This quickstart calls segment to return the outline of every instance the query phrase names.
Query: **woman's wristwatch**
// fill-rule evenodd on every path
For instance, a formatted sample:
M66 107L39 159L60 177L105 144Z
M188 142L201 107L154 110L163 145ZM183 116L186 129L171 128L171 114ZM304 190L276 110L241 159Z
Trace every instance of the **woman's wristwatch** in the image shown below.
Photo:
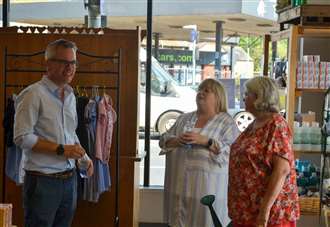
M207 146L208 150L213 144L213 140L211 137L208 141Z

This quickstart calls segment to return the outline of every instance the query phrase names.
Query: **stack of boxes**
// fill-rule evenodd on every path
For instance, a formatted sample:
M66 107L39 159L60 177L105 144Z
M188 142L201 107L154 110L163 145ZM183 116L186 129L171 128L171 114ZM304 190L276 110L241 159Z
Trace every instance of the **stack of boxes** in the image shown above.
M12 227L12 204L0 204L0 227Z
M320 56L318 55L306 55L304 56L303 57L303 62L298 62L297 69L296 78L297 88L321 89L325 89L329 87L330 85L330 62L320 62Z

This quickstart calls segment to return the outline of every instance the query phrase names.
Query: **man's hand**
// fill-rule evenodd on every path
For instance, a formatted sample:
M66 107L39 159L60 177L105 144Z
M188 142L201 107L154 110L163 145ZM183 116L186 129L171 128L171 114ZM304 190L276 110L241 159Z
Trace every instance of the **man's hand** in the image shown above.
M83 157L86 152L85 151L79 144L74 144L76 145L64 145L64 153L63 155L67 158L78 159L82 157Z
M89 161L87 169L87 173L88 177L92 176L94 171L93 162L90 158Z

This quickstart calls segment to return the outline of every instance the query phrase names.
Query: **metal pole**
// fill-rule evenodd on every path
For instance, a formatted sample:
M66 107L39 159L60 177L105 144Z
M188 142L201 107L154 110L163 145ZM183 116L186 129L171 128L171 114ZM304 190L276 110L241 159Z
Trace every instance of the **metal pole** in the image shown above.
M158 61L159 53L159 41L160 33L154 33L154 43L155 41L154 50L154 56Z
M10 0L3 0L2 9L2 27L7 28L5 27L9 27L9 12L10 4Z
M216 25L216 43L215 58L215 62L216 78L219 79L221 78L221 58L222 54L221 53L222 46L223 32L223 26L222 26L224 22L220 21L215 21Z
M197 34L197 28L195 29L193 29L194 35L193 41L193 45L192 62L193 71L192 80L192 85L195 85L196 77L196 42L197 36L196 38Z
M116 89L117 101L116 105L117 113L117 117L116 138L117 138L116 145L116 164L115 162L116 168L116 180L115 201L115 227L119 227L119 220L120 222L119 215L119 200L120 180L120 130L120 90L121 84L120 86L121 74L122 53L122 51L120 48L118 52L119 56L117 70L118 74L117 83L117 91Z
M147 59L146 64L147 62L146 69L146 97L145 118L145 148L146 156L144 162L144 186L149 186L150 176L150 124L151 102L151 66L152 62L151 61L152 57L151 53L152 47L152 0L148 0L147 3Z
M231 77L232 79L234 75L233 74L233 67L234 53L233 54L234 49L234 45L231 44L230 47L230 67L231 73Z
M277 52L277 43L278 42L274 41L271 46L272 46L272 52L271 67L271 74L269 75L274 76L275 76L274 71L274 64L276 60Z
M264 48L263 65L263 76L268 76L268 70L269 54L269 49L270 35L265 35L264 38Z
M88 10L88 15L87 26L90 28L100 28L101 26L101 11L100 0L88 0L88 2L85 2L85 8L89 9Z

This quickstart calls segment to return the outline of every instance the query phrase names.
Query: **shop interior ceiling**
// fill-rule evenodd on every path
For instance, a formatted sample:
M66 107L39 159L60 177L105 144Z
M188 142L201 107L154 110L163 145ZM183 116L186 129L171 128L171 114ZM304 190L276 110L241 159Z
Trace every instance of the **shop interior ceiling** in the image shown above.
M223 15L219 16L215 15L200 15L178 16L153 16L153 32L160 33L160 39L167 40L175 40L190 41L190 34L189 30L181 28L185 25L196 24L199 32L199 41L215 41L215 32L216 26L214 21L223 21L224 36L249 36L270 34L280 30L276 21L268 20L247 15L241 14L232 14L230 15ZM112 16L107 18L107 27L115 29L136 29L136 26L140 26L142 29L146 29L146 17L138 16L123 17L117 16ZM67 18L65 19L32 19L20 20L21 22L35 24L51 26L84 26L84 21L80 18Z

